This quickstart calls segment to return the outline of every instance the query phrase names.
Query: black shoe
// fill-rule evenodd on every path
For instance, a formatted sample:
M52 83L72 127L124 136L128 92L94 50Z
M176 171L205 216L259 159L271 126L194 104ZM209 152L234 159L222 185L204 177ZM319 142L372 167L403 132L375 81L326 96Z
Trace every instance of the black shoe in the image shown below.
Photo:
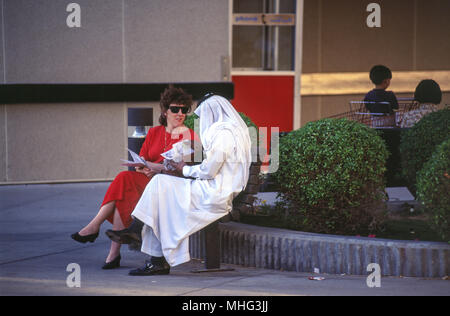
M129 250L134 251L136 251L141 252L142 244L143 243L133 242L129 244L128 245Z
M120 253L113 261L106 263L103 265L102 269L106 270L113 269L120 267L120 263L121 259Z
M78 231L77 233L71 235L71 238L78 242L83 243L91 242L92 243L96 240L99 235L99 232L97 232L97 233L84 236L79 235Z
M109 230L106 231L106 235L113 241L117 243L123 244L140 243L142 242L141 235L142 228L144 224L140 221L136 219L134 219L131 225L127 228L119 231Z
M129 229L126 229L118 231L111 230L107 230L105 233L111 240L117 243L124 244L139 244L142 242L140 232L139 234L131 231Z
M170 268L169 263L165 262L161 264L154 264L150 261L146 259L146 263L144 267L129 271L129 275L134 276L141 276L160 275L166 275L170 273Z

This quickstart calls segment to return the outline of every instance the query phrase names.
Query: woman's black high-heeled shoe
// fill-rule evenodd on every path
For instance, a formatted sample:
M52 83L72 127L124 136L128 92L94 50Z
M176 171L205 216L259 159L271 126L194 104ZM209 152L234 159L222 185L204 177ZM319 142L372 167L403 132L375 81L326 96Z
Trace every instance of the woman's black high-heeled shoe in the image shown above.
M114 269L120 267L120 262L121 258L120 253L113 261L106 263L103 265L102 269L106 270L110 269Z
M92 243L96 240L99 235L99 232L97 232L97 233L84 236L79 235L78 231L77 233L71 235L71 238L78 242L83 243L91 242Z

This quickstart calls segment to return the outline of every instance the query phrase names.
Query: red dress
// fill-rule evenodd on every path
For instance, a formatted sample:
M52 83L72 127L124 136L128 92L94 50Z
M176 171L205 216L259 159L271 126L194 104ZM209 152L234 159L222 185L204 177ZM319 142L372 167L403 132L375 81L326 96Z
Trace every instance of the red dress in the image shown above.
M118 174L110 185L105 195L102 206L111 201L115 201L115 205L120 215L122 222L125 227L129 227L132 221L131 215L144 190L150 179L144 174L134 171L123 171ZM181 134L173 139L171 134L166 131L164 126L158 126L150 129L142 146L139 156L144 157L146 161L150 161L156 163L161 163L164 159L160 154L172 148L172 145L183 139ZM192 130L189 130L191 139L196 139ZM114 213L107 220L113 224Z

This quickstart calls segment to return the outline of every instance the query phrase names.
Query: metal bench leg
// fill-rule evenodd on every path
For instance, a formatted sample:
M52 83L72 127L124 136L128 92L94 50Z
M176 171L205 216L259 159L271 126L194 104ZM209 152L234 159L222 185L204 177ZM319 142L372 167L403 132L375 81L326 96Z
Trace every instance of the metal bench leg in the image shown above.
M220 234L218 228L218 223L217 221L205 227L205 269L220 269Z
M204 228L205 238L204 236L205 252L205 270L193 270L192 272L196 273L205 272L233 271L235 269L227 268L220 268L220 254L221 250L220 246L220 242L219 221L217 221L212 223Z

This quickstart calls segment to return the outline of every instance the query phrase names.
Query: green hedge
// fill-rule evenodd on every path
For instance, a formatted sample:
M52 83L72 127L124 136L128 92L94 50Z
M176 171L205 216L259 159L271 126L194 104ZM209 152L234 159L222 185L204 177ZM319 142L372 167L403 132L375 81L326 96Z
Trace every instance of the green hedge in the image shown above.
M426 211L430 218L430 223L434 230L445 240L450 240L450 153L450 139L448 139L438 146L430 159L425 163L423 168L418 172L417 179L417 194L418 198L423 204Z
M384 191L384 180L385 164L388 154L384 141L379 136L376 131L362 124L344 119L324 119L309 123L305 126L288 134L280 139L280 164L278 172L274 176L275 180L280 189L281 197L289 206L289 212L286 216L296 228L319 233L360 233L374 229L383 217L381 210L385 196Z
M450 137L450 108L446 108L442 110L430 113L425 116L411 128L402 133L401 137L400 150L401 157L402 173L408 184L410 190L414 195L416 191L416 182L417 172L421 170L424 164L429 160L437 145L438 145Z
M191 129L194 129L194 120L200 118L194 113L191 115L187 116L184 123L185 125L186 126ZM244 113L240 112L239 113L241 117L244 121L248 127L254 127L256 131L258 130L257 127L253 121L247 116Z

